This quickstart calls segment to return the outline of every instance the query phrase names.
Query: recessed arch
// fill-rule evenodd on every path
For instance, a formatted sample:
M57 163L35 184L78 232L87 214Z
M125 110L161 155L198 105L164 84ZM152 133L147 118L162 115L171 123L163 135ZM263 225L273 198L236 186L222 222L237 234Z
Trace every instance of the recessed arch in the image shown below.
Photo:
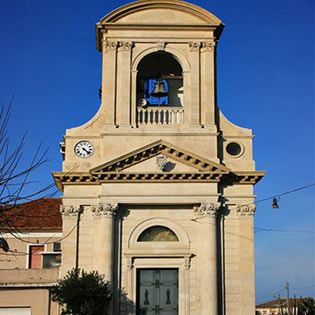
M128 241L128 248L130 248L135 247L141 234L146 230L151 227L158 226L162 226L174 232L178 239L176 243L180 244L183 248L189 248L189 238L185 230L180 226L176 223L167 219L163 218L152 218L142 222L142 223L136 226L130 234Z
M171 54L174 59L179 63L182 68L182 71L186 73L191 71L190 70L190 65L187 59L181 52L174 49L173 48L165 47L164 52ZM148 55L155 52L159 51L159 49L155 46L154 46L143 50L135 56L132 62L132 69L131 71L137 72L138 66L142 59Z
M137 242L177 242L179 241L177 235L170 229L164 226L156 225L155 225L148 228L142 232L137 240Z

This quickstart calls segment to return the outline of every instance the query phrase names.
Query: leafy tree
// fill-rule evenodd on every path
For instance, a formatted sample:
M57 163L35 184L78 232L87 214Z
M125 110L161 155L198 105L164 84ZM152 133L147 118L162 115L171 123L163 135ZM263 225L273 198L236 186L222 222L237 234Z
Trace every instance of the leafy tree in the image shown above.
M109 282L105 281L103 276L96 271L88 273L83 270L77 269L71 269L63 279L58 280L58 284L51 288L52 300L58 302L63 308L61 315L103 315L108 314L109 304L111 300L112 296L111 288Z
M298 306L298 315L315 315L315 303L313 298L309 297L307 298L303 298L300 302Z

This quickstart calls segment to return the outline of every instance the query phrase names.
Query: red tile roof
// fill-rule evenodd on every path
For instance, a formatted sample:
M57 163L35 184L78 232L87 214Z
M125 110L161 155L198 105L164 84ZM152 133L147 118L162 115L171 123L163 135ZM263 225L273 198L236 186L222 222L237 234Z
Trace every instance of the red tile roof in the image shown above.
M277 308L279 305L279 300L277 299L274 300L257 305L256 304L256 308ZM294 303L298 304L301 300L301 298L290 298L290 301L291 305L294 305ZM282 298L280 299L280 305L283 306L281 307L286 306L287 300Z
M62 230L62 218L59 209L62 202L60 198L40 198L35 200L19 204L14 207L7 210L2 210L2 214L0 211L0 229L5 230L9 230L10 226L15 230L34 230L38 231L43 230Z

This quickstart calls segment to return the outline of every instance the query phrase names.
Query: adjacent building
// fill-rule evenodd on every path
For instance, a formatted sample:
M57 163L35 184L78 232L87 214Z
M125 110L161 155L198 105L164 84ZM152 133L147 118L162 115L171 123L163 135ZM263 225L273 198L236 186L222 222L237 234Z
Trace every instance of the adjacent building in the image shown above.
M61 215L59 211L61 200L58 198L41 198L36 200L20 204L12 208L8 206L6 210L2 210L0 218L0 237L7 242L9 248L8 252L0 248L0 315L59 315L59 305L52 302L49 292L49 288L56 283L59 277L59 269L61 261L61 249L62 227Z

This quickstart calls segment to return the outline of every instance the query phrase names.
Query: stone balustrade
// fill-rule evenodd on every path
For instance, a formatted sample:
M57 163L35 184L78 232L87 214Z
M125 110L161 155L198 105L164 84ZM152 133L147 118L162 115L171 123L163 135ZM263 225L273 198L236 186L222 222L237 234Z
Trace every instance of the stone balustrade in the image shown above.
M138 106L137 109L137 121L138 125L180 125L184 124L184 107L158 106L152 106L142 107Z

